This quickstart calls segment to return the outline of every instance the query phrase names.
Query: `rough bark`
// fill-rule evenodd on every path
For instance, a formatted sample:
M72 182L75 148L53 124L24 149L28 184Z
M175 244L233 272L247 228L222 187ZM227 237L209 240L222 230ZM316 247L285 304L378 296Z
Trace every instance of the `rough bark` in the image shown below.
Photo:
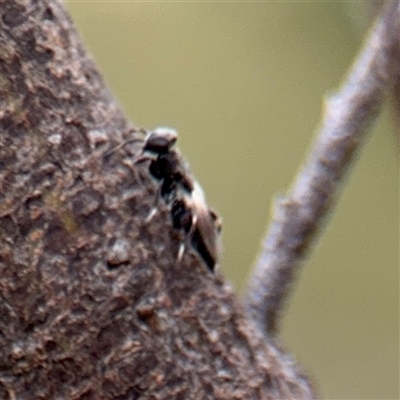
M86 53L63 5L55 0L1 0L0 5L0 399L294 399L309 399L315 396L307 379L273 340L265 339L245 316L241 306L220 274L211 274L194 252L186 252L180 263L176 256L182 236L172 226L166 205L159 201L159 211L149 223L145 219L154 203L157 184L150 176L146 164L133 164L133 158L140 151L140 142L132 143L107 156L109 150L136 134L140 140L144 135L128 122L105 85L91 58Z

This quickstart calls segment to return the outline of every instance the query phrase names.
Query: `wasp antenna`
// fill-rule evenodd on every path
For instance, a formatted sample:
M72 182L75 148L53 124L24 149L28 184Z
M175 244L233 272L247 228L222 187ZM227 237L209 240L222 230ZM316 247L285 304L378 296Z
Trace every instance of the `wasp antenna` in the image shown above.
M139 156L136 157L133 161L134 165L135 164L146 161L151 160L153 160L153 157L146 155L143 154L143 151L142 151Z
M118 150L126 145L126 144L134 142L138 142L142 141L141 139L137 138L131 138L133 139L129 139L118 145L112 149L105 153L105 157L107 157L109 156Z

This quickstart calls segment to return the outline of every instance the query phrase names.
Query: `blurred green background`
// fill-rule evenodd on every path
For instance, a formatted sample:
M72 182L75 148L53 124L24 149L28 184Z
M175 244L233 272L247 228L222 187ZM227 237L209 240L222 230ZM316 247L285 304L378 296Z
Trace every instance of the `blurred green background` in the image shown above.
M223 217L223 271L239 291L243 292L270 215L270 203L274 196L284 192L292 180L312 141L320 117L323 98L337 87L359 49L369 24L364 2L111 2L69 1L67 5L85 42L126 113L137 125L150 128L160 125L174 126L180 132L179 146L205 190L209 202ZM399 212L397 144L387 111L380 119L354 165L341 198L327 228L303 269L288 306L283 328L284 342L313 378L325 399L399 399Z

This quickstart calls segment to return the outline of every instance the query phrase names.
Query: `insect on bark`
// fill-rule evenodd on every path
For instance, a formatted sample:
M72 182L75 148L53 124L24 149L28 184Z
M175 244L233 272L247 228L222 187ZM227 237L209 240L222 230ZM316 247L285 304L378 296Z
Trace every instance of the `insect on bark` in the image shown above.
M195 249L209 269L213 272L218 261L220 250L220 244L221 220L215 211L209 208L206 202L203 190L199 184L190 173L185 161L178 151L173 149L178 137L177 133L174 129L166 127L159 127L148 133L144 140L141 153L134 163L149 161L149 172L159 183L155 200L155 204L146 220L150 221L156 213L158 204L161 198L169 208L174 228L183 232L185 237L180 246L178 253L178 260L182 259L185 249L190 247ZM112 152L128 143L135 140L129 140L114 148Z

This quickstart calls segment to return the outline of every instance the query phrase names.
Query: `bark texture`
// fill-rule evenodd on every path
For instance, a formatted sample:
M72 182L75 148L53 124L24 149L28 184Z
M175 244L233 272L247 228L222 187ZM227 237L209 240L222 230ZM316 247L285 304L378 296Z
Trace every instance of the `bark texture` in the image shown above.
M143 134L126 120L83 47L62 4L54 0L0 0L0 399L309 399L315 396L307 379L274 341L265 338L245 316L241 306L220 274L211 274L195 253L187 251L180 263L176 257L182 236L172 226L167 207L160 201L158 212L149 223L145 219L153 205L157 186L150 176L146 164L135 165L132 160L140 150L141 142L134 142L107 156L109 150L135 134L142 141Z

